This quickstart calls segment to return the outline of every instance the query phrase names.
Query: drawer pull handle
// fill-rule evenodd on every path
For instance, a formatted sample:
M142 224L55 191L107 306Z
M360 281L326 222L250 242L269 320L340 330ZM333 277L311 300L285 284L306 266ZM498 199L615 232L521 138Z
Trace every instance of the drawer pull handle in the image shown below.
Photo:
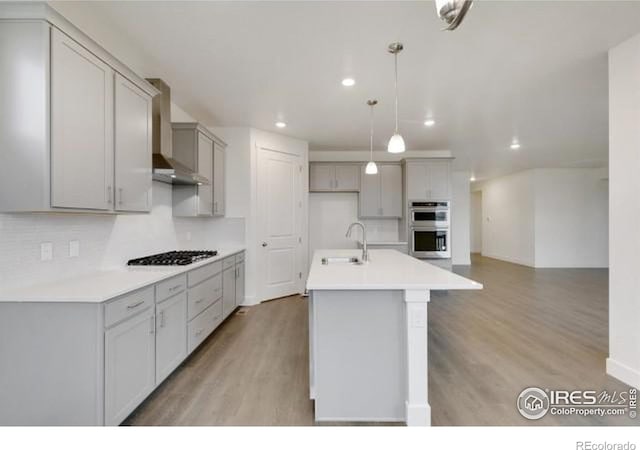
M194 303L198 304L202 303L204 300L204 298L202 298L198 300Z
M196 331L195 335L198 336L202 334L203 331L204 330L200 329Z
M181 288L182 286L182 284L177 284L179 285L174 286L170 288L169 287L169 292L172 292L176 290Z
M138 302L134 304L132 304L127 306L127 309L132 310L130 309L134 309L141 305L145 303L145 301L143 300Z

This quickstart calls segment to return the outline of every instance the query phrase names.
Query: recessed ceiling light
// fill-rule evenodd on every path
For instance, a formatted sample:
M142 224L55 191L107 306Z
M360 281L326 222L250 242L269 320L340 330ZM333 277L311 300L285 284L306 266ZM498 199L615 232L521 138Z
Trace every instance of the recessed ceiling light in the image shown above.
M280 121L275 123L275 126L279 128L285 128L287 126L285 122Z
M342 80L342 85L346 87L350 87L355 85L355 80L352 78L346 78Z
M475 176L472 175L470 178L470 180L471 182L475 182L476 180Z
M435 120L433 119L427 119L426 121L425 119L424 125L428 127L431 127L435 125Z
M515 141L513 141L510 146L510 147L512 150L516 150L520 149L521 146L519 142Z

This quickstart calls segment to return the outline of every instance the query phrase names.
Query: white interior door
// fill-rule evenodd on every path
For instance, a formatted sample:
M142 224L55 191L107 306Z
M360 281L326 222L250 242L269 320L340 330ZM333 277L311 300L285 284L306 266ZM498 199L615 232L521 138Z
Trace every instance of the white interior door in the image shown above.
M257 244L258 266L258 295L261 301L299 293L302 289L301 235L302 229L302 168L300 157L263 148L258 148L258 240Z

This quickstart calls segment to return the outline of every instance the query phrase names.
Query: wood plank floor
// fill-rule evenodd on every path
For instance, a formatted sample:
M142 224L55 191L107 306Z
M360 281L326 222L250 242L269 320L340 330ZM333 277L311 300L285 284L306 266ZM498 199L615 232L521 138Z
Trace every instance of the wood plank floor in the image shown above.
M538 421L529 421L521 417L515 407L517 396L524 387L535 386L554 389L604 389L620 391L629 387L604 374L608 343L608 277L606 269L533 269L474 255L471 267L455 269L459 273L484 283L484 291L434 293L429 308L429 388L433 425L640 425L625 417L589 418L548 416ZM129 425L313 425L313 404L308 398L307 299L295 296L244 309L247 313L233 315L124 422Z

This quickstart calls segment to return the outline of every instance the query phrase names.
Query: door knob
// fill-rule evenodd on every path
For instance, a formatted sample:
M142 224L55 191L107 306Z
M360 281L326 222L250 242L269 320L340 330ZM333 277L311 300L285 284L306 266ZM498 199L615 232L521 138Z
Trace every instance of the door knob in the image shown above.
M268 244L265 242L263 242L262 245L262 247L267 247Z

